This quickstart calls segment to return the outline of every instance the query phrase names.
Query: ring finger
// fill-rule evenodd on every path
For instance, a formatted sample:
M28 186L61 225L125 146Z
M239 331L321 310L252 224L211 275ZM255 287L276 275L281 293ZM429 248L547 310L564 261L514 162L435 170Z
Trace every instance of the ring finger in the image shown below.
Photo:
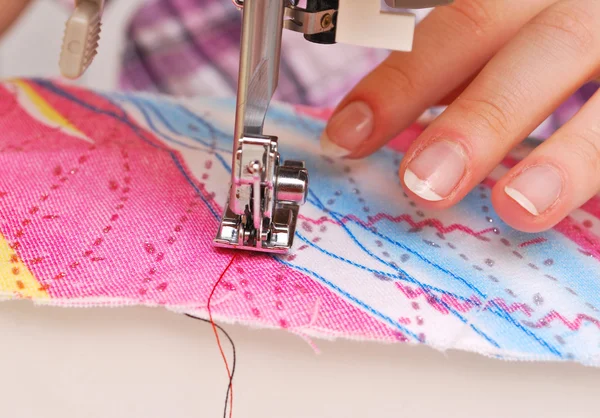
M529 232L537 232L554 226L572 211L578 208L600 191L600 109L600 92L597 92L571 120L515 167L495 185L492 196L494 204L500 216L513 227Z

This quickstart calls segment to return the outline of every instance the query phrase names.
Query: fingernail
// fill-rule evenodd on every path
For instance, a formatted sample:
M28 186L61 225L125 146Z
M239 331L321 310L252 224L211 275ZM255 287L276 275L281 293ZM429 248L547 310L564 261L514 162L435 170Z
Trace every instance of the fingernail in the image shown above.
M352 102L334 115L330 120L326 129L321 138L321 148L324 153L332 157L341 158L349 155L361 145L371 134L373 130L373 122L374 118L373 113L369 106L363 102Z
M456 187L464 175L467 167L467 157L461 145L447 141L438 141L430 145L426 148L411 161L404 175L404 183L411 191L427 201L439 201L447 198Z
M562 178L559 172L555 167L548 165L542 165L529 168L521 173L510 182L505 188L505 193L531 214L537 216L549 209L558 199L562 190Z

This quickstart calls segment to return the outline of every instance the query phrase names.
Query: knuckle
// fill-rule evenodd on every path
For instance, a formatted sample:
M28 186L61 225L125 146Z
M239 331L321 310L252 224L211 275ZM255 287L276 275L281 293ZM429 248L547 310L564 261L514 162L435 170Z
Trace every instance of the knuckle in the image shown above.
M386 60L380 64L378 75L380 78L381 85L385 85L390 93L396 95L400 93L407 96L413 95L420 90L421 83L418 77L404 65L397 65Z
M495 140L500 141L509 141L515 124L514 117L514 100L505 95L500 94L496 94L493 99L470 99L459 97L454 104L462 114L475 128L479 132L484 132Z
M478 0L456 0L448 9L454 11L455 16L452 17L457 19L462 31L466 26L474 35L482 35L488 32L493 25L495 20L495 15L489 7L494 4L494 1Z
M566 145L567 149L583 164L591 169L593 173L600 173L600 131L593 129L589 129L576 133L572 133L565 137Z
M549 41L552 48L562 48L569 51L573 51L579 54L586 54L591 51L597 41L594 29L595 25L593 19L589 14L573 5L575 7L555 7L548 10L534 19L532 22L532 26L539 37L545 41Z

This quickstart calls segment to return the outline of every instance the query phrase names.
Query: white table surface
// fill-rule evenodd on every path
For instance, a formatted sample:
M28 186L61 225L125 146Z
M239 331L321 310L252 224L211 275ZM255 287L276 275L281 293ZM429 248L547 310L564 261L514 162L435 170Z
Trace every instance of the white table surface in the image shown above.
M317 343L322 352L319 356L299 337L281 331L249 329L237 326L226 326L236 345L238 360L234 389L234 418L284 417L288 418L355 417L459 417L463 418L512 417L599 417L598 402L600 392L600 370L570 364L505 362L462 352L439 353L430 348L343 341ZM222 417L227 378L210 325L156 308L118 308L72 309L37 307L26 301L0 303L0 361L2 365L0 380L0 416L14 418L73 418L78 417L145 418Z
M600 371L571 364L509 363L460 352L439 353L427 348L352 342L317 342L323 353L317 357L305 342L293 335L275 331L257 331L235 326L226 326L236 343L239 361L234 390L234 418L405 417L459 417L463 418L512 417L599 417L598 402L600 395ZM222 416L227 379L210 326L160 309L129 308L117 309L65 309L33 306L29 301L0 303L0 418L78 418L83 417L138 418L198 418ZM39 0L8 38L0 42L0 76L56 76L64 13L50 0ZM127 15L141 0L120 1L106 16L100 54L83 84L103 88L113 88L116 78L115 65L118 60L120 30Z

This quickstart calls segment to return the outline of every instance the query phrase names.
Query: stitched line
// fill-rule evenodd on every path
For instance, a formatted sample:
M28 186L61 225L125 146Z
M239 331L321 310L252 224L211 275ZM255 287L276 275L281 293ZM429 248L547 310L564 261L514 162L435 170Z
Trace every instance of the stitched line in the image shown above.
M340 226L345 230L348 235L361 250L372 258L394 269L404 276L406 280L421 287L430 293L430 289L425 285L415 279L405 271L399 267L394 266L378 257L368 250L351 232L346 225L340 223ZM491 344L498 348L500 348L499 344L471 323L470 326L476 333L484 338ZM445 302L437 298L442 305L463 323L467 323L467 321L461 314L451 307ZM311 194L314 198L318 200L313 192ZM335 220L339 222L339 218L333 216ZM337 258L334 254L329 253L330 256ZM317 202L322 206L320 201ZM433 295L431 296L435 297L437 296Z
M353 296L318 274L312 270L299 266L294 265L283 260L275 258L280 263L297 270L310 274L337 292L369 312L373 315L383 320L383 321L409 335L417 341L421 341L418 336L389 317L375 309L369 305Z
M204 145L211 149L207 150L204 149L188 145L169 136L160 131L156 126L152 120L150 116L142 106L134 102L130 102L137 108L138 108L143 115L151 130L156 134L162 137L166 140L177 144L182 146L186 148L211 153L214 149L215 153L214 154L224 168L229 172L231 172L230 166L221 155L220 155L215 151L225 152L223 149L217 148L213 149L210 145L206 144L201 141ZM178 135L185 135L181 133L172 129L165 123L166 127L174 133ZM158 111L154 110L152 114L157 115ZM116 106L122 109L117 103L112 103ZM231 154L231 151L228 152Z
M359 223L358 225L362 228L387 241L411 253L435 268L462 282L484 299L488 297L473 285L462 278L452 273L440 266L432 262L420 254L398 242L392 240L386 236L373 231ZM489 312L493 312L512 323L515 327L521 330L526 334L534 339L544 347L554 354L562 358L563 356L558 350L543 339L524 327L524 326L516 322L514 318L508 314L491 310ZM309 194L317 201L310 201L318 207L328 212L335 217L336 213L331 211L328 211L319 199L313 192L309 190ZM358 246L362 246L351 232L344 226L342 226L350 237Z
M174 152L153 142L145 137L140 131L140 129L126 117L120 116L113 112L99 109L75 97L69 93L48 82L37 80L35 82L42 87L97 113L105 114L118 120L128 125L134 132L140 138L153 146L169 153L188 182L197 191L204 202L208 203L198 188L194 183L183 167L181 163ZM395 323L392 319L377 311L368 305L342 290L314 272L299 266L293 266L280 259L273 257L275 260L299 270L309 273L318 278L341 294L363 307L373 314L398 328L399 324ZM389 242L404 249L441 271L462 282L468 287L483 297L485 297L481 291L465 280L432 262L413 250L408 248L401 244L371 230L363 226L359 225ZM507 320L530 336L554 354L560 357L563 357L561 353L548 343L519 324L509 315L500 313L501 317ZM318 202L316 206L325 211L324 206L310 190L309 192ZM207 204L211 212L218 220L218 216L211 205ZM355 237L351 234L351 238L360 246ZM334 212L327 211L331 214ZM414 334L410 333L414 338Z

